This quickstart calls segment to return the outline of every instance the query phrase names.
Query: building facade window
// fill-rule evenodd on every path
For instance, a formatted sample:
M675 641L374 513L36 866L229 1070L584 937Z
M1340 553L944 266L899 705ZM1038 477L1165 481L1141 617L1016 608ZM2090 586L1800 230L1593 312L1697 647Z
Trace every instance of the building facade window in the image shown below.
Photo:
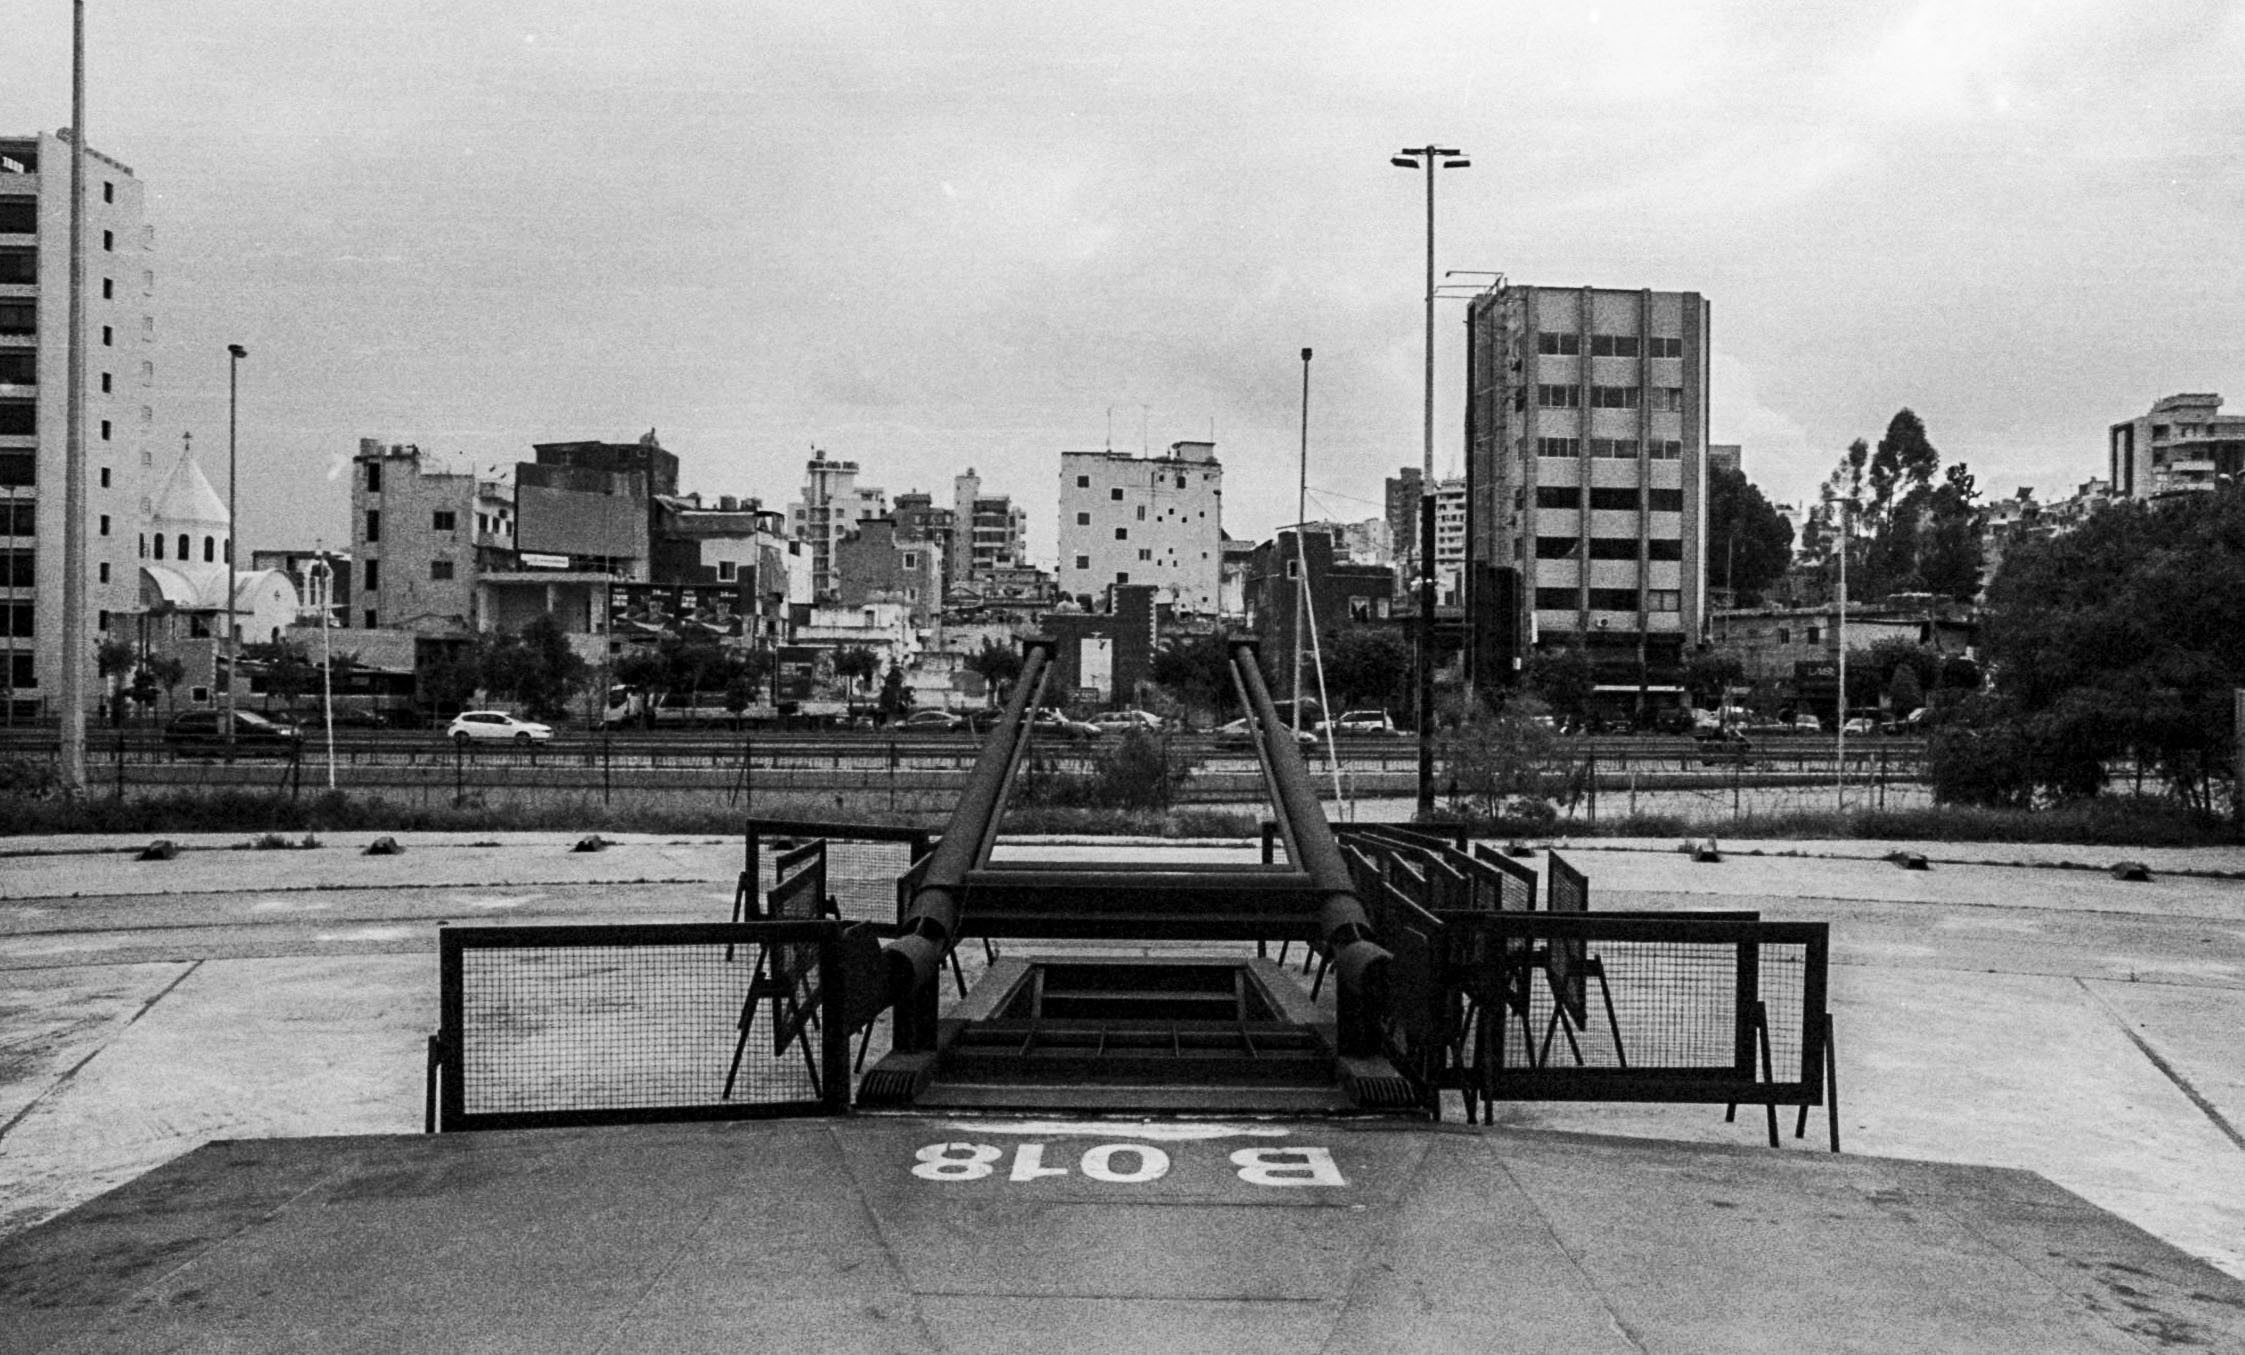
M1681 610L1681 590L1667 590L1655 589L1649 591L1647 597L1648 611L1656 613L1675 613Z
M1091 478L1087 475L1079 475L1077 478L1077 488L1089 488L1091 483Z
M1580 507L1581 500L1579 486L1552 486L1540 485L1536 487L1535 506L1540 509L1575 509Z
M366 490L371 493L377 493L381 491L382 485L382 469L380 463L371 461L365 464L366 478Z
M1542 355L1571 356L1580 355L1580 339L1577 333L1542 331L1537 335L1537 351Z
M737 566L735 561L726 560L718 562L717 571L718 578L722 582L731 582L737 580Z
M1655 407L1656 412L1683 412L1683 391L1681 387L1661 387L1656 390L1657 401Z
M1624 459L1636 459L1639 454L1639 444L1636 439L1622 438L1595 438L1591 438L1591 455L1595 458Z
M1076 516L1077 526L1087 526L1091 524L1091 514L1088 512L1078 512Z
M1576 589L1561 587L1543 587L1535 589L1535 605L1538 610L1572 610L1576 608L1579 596Z
M1656 439L1647 444L1648 455L1651 460L1677 460L1681 458L1682 445L1679 440L1660 440Z
M1683 493L1681 489L1656 489L1649 490L1650 510L1658 512L1681 512L1683 508Z
M1680 358L1682 354L1682 338L1655 336L1646 340L1649 358Z
M1639 352L1639 339L1633 335L1594 334L1592 338L1592 356L1597 357L1612 357L1635 358Z
M1538 406L1544 408L1579 408L1581 403L1581 391L1578 386L1565 385L1539 384L1537 388Z
M1080 554L1075 557L1075 563L1074 567L1078 570L1088 570L1091 566L1091 561L1090 556Z
M1538 455L1544 457L1573 459L1580 455L1580 439L1573 437L1538 437L1537 442Z
M1590 506L1593 510L1610 511L1637 511L1640 506L1639 491L1635 486L1623 487L1593 487L1590 492Z
M430 577L432 581L451 581L454 577L454 564L451 560L443 559L431 560L430 567Z
M380 560L369 560L364 562L363 583L364 591L371 593L379 591L380 581ZM371 627L373 623L370 619L368 623Z
M1683 541L1675 538L1652 538L1648 543L1649 559L1656 561L1681 561L1683 554Z
M1128 527L1118 527L1114 529L1115 534L1114 539L1118 541L1123 541L1128 539Z
M1638 542L1633 538L1606 538L1601 537L1590 540L1590 558L1599 560L1635 561L1638 557Z
M375 543L381 541L381 515L379 510L367 510L365 514L364 533L365 540L370 543Z
M456 530L457 519L455 510L434 510L432 514L432 530L439 532L451 532Z
M1557 559L1574 558L1581 543L1577 537L1538 536L1535 541L1536 559Z
M1589 590L1590 596L1589 605L1591 610L1610 611L1636 611L1638 604L1637 590L1622 588L1593 588Z
M1640 407L1641 391L1635 386L1595 386L1591 387L1591 403L1593 408L1622 409L1635 409Z

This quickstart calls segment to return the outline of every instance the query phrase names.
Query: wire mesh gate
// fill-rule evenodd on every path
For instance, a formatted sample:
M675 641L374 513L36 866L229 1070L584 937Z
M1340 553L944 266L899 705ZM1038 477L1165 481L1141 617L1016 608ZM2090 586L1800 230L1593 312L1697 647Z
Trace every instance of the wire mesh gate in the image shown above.
M845 962L844 928L829 920L737 923L445 928L440 933L440 1027L429 1046L428 1128L447 1131L844 1113L849 1103L848 1040L842 1013L852 966Z

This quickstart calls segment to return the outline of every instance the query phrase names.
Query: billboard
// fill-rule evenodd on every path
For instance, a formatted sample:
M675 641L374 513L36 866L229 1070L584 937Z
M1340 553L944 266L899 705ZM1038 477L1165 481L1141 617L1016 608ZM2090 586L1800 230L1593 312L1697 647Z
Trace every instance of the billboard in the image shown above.
M738 638L744 634L744 618L751 610L739 584L707 585L620 583L610 584L608 596L608 628L612 634L639 633Z

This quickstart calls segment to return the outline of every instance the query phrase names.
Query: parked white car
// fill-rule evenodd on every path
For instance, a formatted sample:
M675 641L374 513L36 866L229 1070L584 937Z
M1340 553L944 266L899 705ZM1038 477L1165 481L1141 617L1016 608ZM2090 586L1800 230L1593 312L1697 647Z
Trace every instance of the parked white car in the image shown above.
M1162 717L1146 711L1133 709L1098 712L1089 718L1090 723L1102 729L1120 734L1136 730L1159 732L1165 727Z
M456 741L489 740L511 741L522 744L549 741L554 731L546 724L521 720L511 715L496 711L470 711L459 714L447 728L447 735Z

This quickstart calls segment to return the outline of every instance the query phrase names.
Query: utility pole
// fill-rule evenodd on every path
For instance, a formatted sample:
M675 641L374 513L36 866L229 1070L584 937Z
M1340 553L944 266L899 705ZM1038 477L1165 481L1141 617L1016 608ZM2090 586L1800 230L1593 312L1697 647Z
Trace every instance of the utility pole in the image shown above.
M85 0L74 0L68 292L68 336L64 505L63 613L60 642L60 698L59 773L65 796L82 797L87 788L84 677L90 635L86 573L86 513L88 496L84 437L86 362L84 335L86 133L85 128Z
M1302 372L1301 430L1297 508L1295 527L1297 585L1295 591L1292 661L1293 726L1298 731L1302 724L1302 650L1307 594L1309 584L1306 560L1306 500L1307 426L1309 399L1309 377L1312 349L1304 346L1301 350Z
M1419 753L1417 808L1422 816L1433 811L1433 715L1435 491L1433 446L1434 408L1435 224L1435 171L1471 167L1460 151L1430 142L1420 148L1406 148L1391 158L1391 165L1408 170L1425 170L1426 248L1424 307L1424 437L1421 490L1418 600L1417 690Z

